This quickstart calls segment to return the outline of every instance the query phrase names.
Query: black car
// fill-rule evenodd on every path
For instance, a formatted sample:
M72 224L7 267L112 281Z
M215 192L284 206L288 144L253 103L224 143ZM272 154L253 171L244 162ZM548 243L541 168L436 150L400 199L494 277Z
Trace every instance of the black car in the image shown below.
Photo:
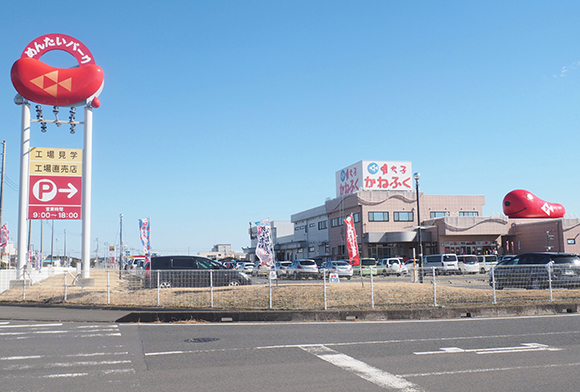
M158 256L152 258L150 262L146 265L144 274L146 287L199 287L251 285L251 278L242 271L228 269L219 263L204 257L196 256Z
M490 270L490 285L495 285L495 289L502 289L506 287L516 288L537 289L544 289L549 287L556 288L576 288L580 287L580 259L577 255L568 253L539 252L537 253L523 253L512 258L504 260L499 263Z

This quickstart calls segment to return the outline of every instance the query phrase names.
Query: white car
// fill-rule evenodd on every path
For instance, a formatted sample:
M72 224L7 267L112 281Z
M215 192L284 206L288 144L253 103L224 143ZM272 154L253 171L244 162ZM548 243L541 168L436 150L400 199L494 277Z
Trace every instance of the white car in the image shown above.
M386 258L379 260L377 265L378 273L384 275L384 276L393 275L401 276L403 274L408 274L408 270L404 263L402 258Z
M480 264L477 255L458 255L458 266L461 274L474 274L480 272Z
M477 255L480 265L480 273L485 274L483 273L488 273L490 270L492 265L497 265L499 261L497 255Z
M353 275L353 269L351 264L347 261L341 260L339 261L328 261L323 264L321 268L319 268L319 273L321 278L325 276L328 279L331 273L335 273L341 278L347 278L347 281L351 279Z

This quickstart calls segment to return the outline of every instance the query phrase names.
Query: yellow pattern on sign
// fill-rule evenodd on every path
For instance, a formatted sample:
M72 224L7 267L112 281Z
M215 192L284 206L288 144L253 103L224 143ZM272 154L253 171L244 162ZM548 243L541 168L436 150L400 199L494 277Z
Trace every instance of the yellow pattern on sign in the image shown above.
M51 175L74 176L82 176L82 149L52 148L46 148L32 147L30 153L30 166L29 173L32 175Z

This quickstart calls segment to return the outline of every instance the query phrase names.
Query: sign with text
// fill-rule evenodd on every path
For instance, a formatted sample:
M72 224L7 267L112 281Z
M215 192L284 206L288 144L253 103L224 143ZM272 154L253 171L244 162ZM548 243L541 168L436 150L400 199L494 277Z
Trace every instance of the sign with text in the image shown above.
M408 191L413 189L413 175L411 162L405 161L360 161L350 166L336 172L336 191L337 197L354 193L358 191L368 190Z
M40 148L36 147L31 149L30 154L29 196L28 219L81 219L82 162L82 149Z

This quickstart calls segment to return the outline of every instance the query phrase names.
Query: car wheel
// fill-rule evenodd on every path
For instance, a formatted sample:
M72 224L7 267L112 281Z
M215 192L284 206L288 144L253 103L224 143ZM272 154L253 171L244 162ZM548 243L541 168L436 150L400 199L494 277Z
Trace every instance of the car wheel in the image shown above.
M160 288L171 288L171 282L161 282L159 285Z
M240 281L236 279L233 280L229 282L229 286L238 286L240 285Z
M485 272L486 272L484 268L481 268L480 270L480 274L485 274Z

